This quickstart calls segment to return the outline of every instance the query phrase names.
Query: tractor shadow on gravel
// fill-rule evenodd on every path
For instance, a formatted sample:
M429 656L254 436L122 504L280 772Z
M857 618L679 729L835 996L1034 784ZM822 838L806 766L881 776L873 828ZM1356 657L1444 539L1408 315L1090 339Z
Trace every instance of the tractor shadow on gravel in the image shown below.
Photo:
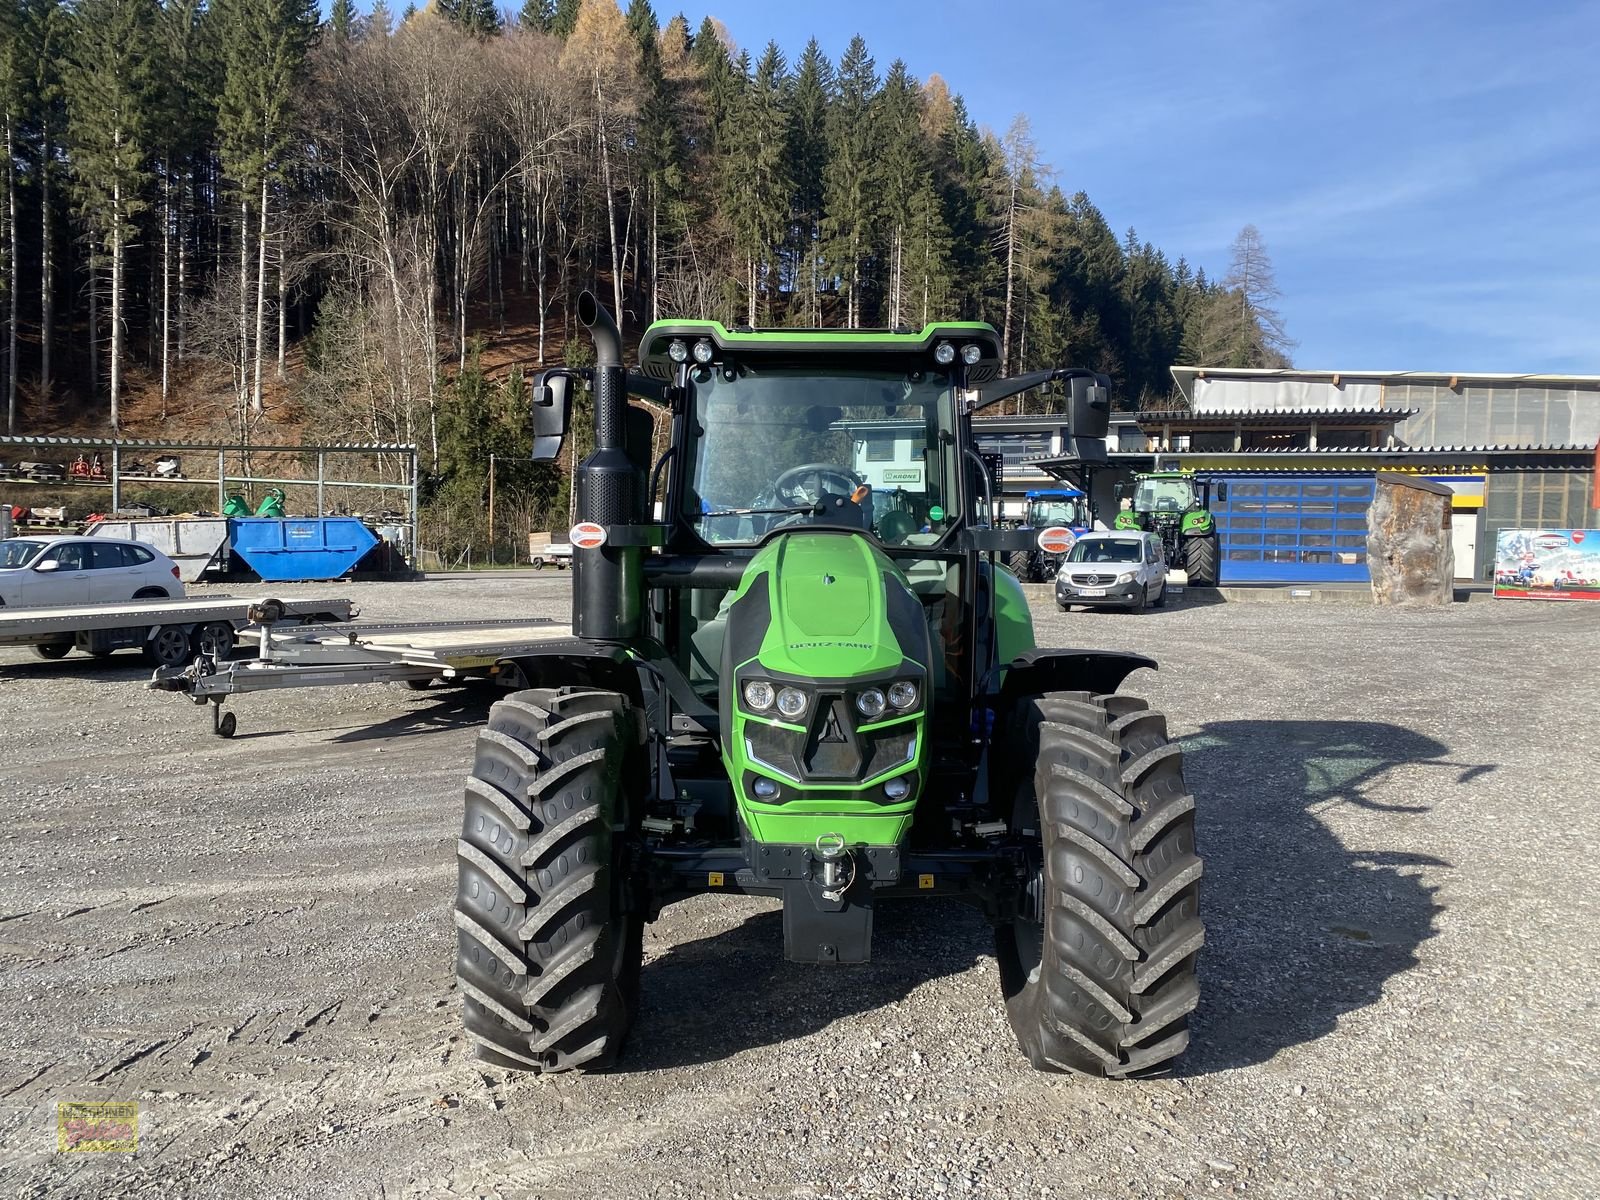
M1410 818L1431 809L1418 796L1448 802L1450 790L1494 768L1448 761L1449 748L1429 737L1386 722L1239 721L1211 723L1184 740L1186 780L1200 800L1198 833L1207 873L1201 896L1208 941L1200 960L1202 1003L1194 1018L1194 1037L1179 1073L1194 1075L1266 1062L1281 1050L1333 1032L1340 1016L1376 1003L1388 979L1417 965L1417 947L1436 932L1435 919L1442 908L1421 873L1453 865L1430 855L1403 849L1346 849L1318 815L1346 803L1382 816L1390 845L1415 845Z
M868 964L830 967L785 962L780 909L754 913L735 928L676 945L644 964L641 1010L630 1038L624 1069L633 1072L722 1061L743 1050L787 1042L812 1034L843 1018L888 1007L929 981L966 972L994 949L994 934L980 912L952 900L881 902L874 912L873 960ZM979 979L991 987L997 1012L1003 1003L993 963Z

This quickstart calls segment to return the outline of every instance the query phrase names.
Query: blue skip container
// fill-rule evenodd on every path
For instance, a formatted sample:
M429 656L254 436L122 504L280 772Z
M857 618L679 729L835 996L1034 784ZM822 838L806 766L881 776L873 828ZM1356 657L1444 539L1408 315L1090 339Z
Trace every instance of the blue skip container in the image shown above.
M341 578L379 542L360 519L343 517L324 518L232 518L228 521L231 550L262 579L269 582L328 581Z

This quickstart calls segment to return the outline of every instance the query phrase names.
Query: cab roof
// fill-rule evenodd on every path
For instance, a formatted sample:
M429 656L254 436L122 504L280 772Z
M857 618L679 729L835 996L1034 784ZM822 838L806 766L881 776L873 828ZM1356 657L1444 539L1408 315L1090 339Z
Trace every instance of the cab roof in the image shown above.
M934 359L934 349L942 340L952 343L957 350L974 343L980 347L980 359L967 370L969 383L980 384L998 376L1000 368L999 336L992 326L979 322L947 322L925 325L920 331L873 329L730 328L717 321L669 320L655 322L644 332L639 349L640 371L648 376L671 380L674 366L667 349L675 339L691 345L706 339L714 346L713 362L758 361L771 365L903 370L915 366L943 370Z

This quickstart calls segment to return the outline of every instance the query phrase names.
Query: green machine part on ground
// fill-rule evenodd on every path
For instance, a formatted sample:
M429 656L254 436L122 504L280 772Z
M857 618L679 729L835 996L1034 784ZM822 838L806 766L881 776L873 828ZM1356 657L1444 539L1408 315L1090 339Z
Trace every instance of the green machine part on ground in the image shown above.
M1164 1067L1186 1046L1201 942L1192 798L1162 718L1118 686L1151 660L1125 652L1039 649L1022 587L1002 562L1032 534L991 527L993 495L970 431L975 410L1048 383L1064 385L1066 417L1083 446L1102 445L1110 402L1105 377L1070 368L1001 377L997 334L988 326L953 322L918 331L729 330L713 321L659 321L644 333L636 372L622 367L620 337L608 313L586 292L578 314L595 339L595 367L546 371L533 391L534 457L558 457L577 386L594 389L595 450L576 470L572 631L495 668L512 693L495 705L477 742L458 851L457 970L468 1034L486 1061L543 1072L617 1067L638 1010L643 927L669 903L700 894L761 894L781 900L785 957L832 971L870 959L876 907L940 897L976 906L994 926L1003 1000L1022 1052L1035 1067L1122 1078ZM894 445L900 494L880 512L868 474L866 446Z
M1220 556L1215 521L1210 511L1210 481L1198 479L1192 471L1162 471L1134 475L1130 507L1119 510L1114 523L1116 529L1156 532L1161 536L1169 565L1183 567L1192 586L1215 587L1219 581ZM1218 499L1226 500L1226 483L1220 485ZM1127 489L1118 484L1117 494L1120 501Z

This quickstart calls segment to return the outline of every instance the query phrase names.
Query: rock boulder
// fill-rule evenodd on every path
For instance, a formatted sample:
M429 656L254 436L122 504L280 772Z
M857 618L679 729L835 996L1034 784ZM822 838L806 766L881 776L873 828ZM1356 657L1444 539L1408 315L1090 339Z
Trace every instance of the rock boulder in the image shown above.
M1453 601L1454 575L1450 490L1423 478L1395 473L1379 473L1376 477L1376 492L1368 514L1367 560L1375 602L1380 605L1441 605Z

